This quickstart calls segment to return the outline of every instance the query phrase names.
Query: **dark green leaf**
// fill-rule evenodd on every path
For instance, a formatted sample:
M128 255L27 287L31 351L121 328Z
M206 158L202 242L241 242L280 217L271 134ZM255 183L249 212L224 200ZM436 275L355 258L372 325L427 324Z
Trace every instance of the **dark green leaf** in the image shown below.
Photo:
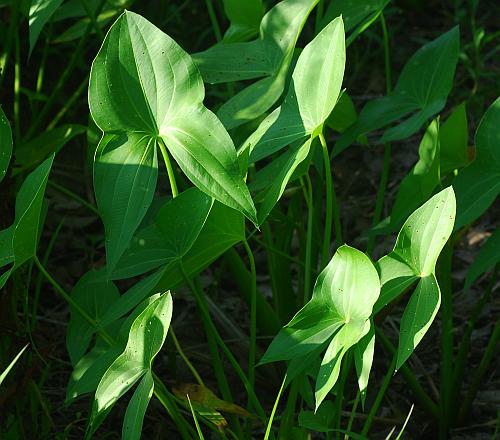
M12 134L9 122L1 107L0 108L0 182L2 181L6 174L10 161L12 153L13 145Z

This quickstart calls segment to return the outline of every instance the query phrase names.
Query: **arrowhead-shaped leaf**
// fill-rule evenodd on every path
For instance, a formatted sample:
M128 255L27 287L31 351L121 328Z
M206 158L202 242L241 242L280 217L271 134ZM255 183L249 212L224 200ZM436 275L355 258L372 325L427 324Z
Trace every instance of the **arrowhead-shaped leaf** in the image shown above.
M322 30L301 52L292 76L292 80L286 97L282 105L271 113L245 142L242 148L250 150L250 162L254 162L270 155L297 140L303 137L314 134L317 129L321 128L337 102L339 96L343 78L345 63L345 39L342 18L338 17Z
M93 120L105 134L96 157L95 183L97 200L106 227L107 241L108 268L111 273L126 248L150 205L156 184L157 170L156 148L159 142L165 142L166 146L188 178L203 191L221 202L241 211L256 224L256 213L251 197L241 175L233 142L220 121L203 105L204 91L202 78L189 55L167 35L139 15L127 11L119 17L111 27L92 65L89 87L89 103Z

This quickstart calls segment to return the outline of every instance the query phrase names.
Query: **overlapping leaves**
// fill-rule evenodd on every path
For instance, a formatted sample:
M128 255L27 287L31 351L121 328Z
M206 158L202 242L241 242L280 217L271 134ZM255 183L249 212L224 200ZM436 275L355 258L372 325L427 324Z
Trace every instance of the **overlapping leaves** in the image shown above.
M337 381L342 360L347 350L359 342L369 331L371 326L370 319L373 307L379 295L380 289L380 282L375 268L367 256L354 248L344 245L339 248L330 262L319 276L316 282L312 298L277 335L262 358L261 363L283 360L301 359L319 349L330 340L321 364L316 383L316 409Z
M292 58L296 42L308 16L319 0L285 0L280 2L275 6L264 16L260 25L259 38L250 42L226 44L218 44L203 52L197 53L193 57L200 69L205 81L212 84L259 78L263 78L245 88L222 105L218 113L226 128L230 129L256 118L264 113L276 102L283 92L287 74Z
M380 141L383 142L404 139L418 131L422 124L443 109L448 95L451 89L459 52L459 31L456 27L422 47L411 57L402 70L394 91L387 96L370 102L363 108L356 123L350 129L346 131L337 144L335 154L339 153L353 142L361 135L386 126L402 118L406 118L403 122L386 130Z
M413 213L406 221L400 231L393 251L379 260L377 264L381 282L381 291L380 296L374 308L375 314L399 296L418 281L417 287L413 293L403 315L401 323L400 336L396 367L397 369L406 361L425 334L432 323L440 306L441 294L435 274L435 266L440 253L452 233L455 218L456 204L453 189L449 187L435 195Z
M256 223L255 208L240 172L233 142L217 117L203 105L204 91L202 79L190 57L172 39L139 15L126 11L111 27L92 66L89 89L89 104L94 121L105 133L97 151L94 175L97 201L106 228L108 267L110 271L115 267L150 205L156 185L157 169L157 147L165 145L184 173L199 189L223 203L241 211Z

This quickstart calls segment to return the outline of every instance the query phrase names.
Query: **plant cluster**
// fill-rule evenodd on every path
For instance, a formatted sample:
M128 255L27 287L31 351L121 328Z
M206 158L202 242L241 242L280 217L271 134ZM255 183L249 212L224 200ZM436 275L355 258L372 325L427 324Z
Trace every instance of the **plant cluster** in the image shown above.
M14 51L14 97L12 119L0 109L0 177L15 189L15 211L0 233L0 285L4 297L25 288L23 316L30 336L36 327L36 308L41 296L55 293L70 310L65 335L71 371L66 388L66 404L91 400L83 425L85 438L102 435L104 420L123 407L122 438L139 439L148 422L145 418L151 398L158 401L176 438L307 438L314 431L328 438L368 438L393 375L403 376L419 408L441 439L467 420L474 399L492 361L500 333L497 319L468 390L462 388L473 330L494 289L500 254L500 232L497 226L461 280L465 290L491 272L491 280L470 317L459 344L455 347L452 263L455 247L474 223L495 204L500 191L500 97L489 104L475 130L474 147L469 148L466 103L447 107L462 49L458 25L422 45L407 60L392 85L390 34L384 15L390 0L284 0L277 2L223 0L229 27L222 35L212 0L205 2L218 42L207 49L189 54L171 36L123 3L110 1L32 0L29 9L29 55L40 45L39 37L59 20L77 19L58 39L80 43L50 97L37 103L44 82L42 69L31 97L36 116L24 134L20 121L19 48L16 20L23 14L23 3L8 2L12 27L5 34L2 78ZM66 195L101 218L105 233L98 240L106 260L89 266L69 292L47 268L62 222L48 243L40 243L52 207L45 196L48 186ZM347 150L368 149L368 145L382 145L384 160L377 193L373 197L371 227L355 238L342 215L342 202L334 186L335 166ZM358 114L344 79L349 68L349 46L381 24L387 94L367 101ZM235 353L221 331L216 305L199 275L217 266L222 255L248 309L248 320L235 334L246 339L244 355ZM53 181L51 172L68 142L85 133L92 164L93 195L89 201ZM178 293L187 291L193 297L209 353L214 389L181 345L174 330ZM426 391L410 359L440 313L440 384L437 398ZM65 86L91 36L103 41L78 92L47 125L60 89ZM418 158L389 197L388 184L393 145L418 136ZM58 123L88 86L89 125ZM155 369L161 360L179 358L196 384L170 384L169 368ZM26 353L38 356L31 343L2 361L1 387ZM377 390L369 376L377 357L387 358L387 370ZM395 345L384 332L384 322L397 317L400 335ZM1 422L8 439L21 431L13 416ZM412 413L407 417L385 437L401 438ZM274 384L272 399L260 392L260 381ZM267 272L271 294L263 293L260 278ZM235 397L235 386L245 389L244 400ZM43 60L48 56L48 38Z

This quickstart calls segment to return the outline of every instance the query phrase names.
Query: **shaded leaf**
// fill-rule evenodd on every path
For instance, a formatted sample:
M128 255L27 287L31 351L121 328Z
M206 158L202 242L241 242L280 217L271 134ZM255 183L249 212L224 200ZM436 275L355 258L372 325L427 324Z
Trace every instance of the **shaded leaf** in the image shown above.
M238 0L224 0L224 11L230 22L230 28L225 32L223 40L225 43L229 43L239 41L245 41L253 37L258 34L260 24L264 10L262 3L262 0L246 0L245 2L241 2Z
M217 114L227 129L234 128L263 114L276 102L283 92L285 85L286 75L291 62L296 42L308 16L319 0L284 0L276 5L263 17L260 27L259 38L253 41L244 43L218 44L207 50L193 55L205 81L213 84L253 78L262 78L239 92L222 105Z
M482 215L496 199L500 191L500 132L498 128L500 124L500 98L497 98L484 114L476 131L475 141L476 147L476 160L460 172L453 182L453 186L457 195L457 218L454 229L458 229L472 222Z
M13 145L12 133L9 122L1 107L0 108L0 183L5 176L8 169L12 153Z
M500 229L497 229L488 239L479 252L472 264L471 264L467 273L465 284L465 288L469 288L478 277L492 268L500 261Z
M387 96L367 103L359 115L357 122L345 132L336 145L336 154L338 154L350 145L358 136L386 126L402 118L407 117L403 122L387 130L381 138L380 142L394 141L406 138L417 132L425 121L443 109L448 95L451 89L459 52L459 31L457 26L451 30L423 46L412 56L403 69L393 92Z
M148 405L153 393L154 387L154 382L153 377L150 371L147 371L144 375L136 389L127 407L122 428L122 439L127 440L137 440L141 438L142 427L145 413Z
M465 102L456 107L448 118L440 128L439 132L440 146L440 162L441 174L444 175L458 168L464 167L469 163L468 140L468 127Z
M32 0L29 12L29 40L30 44L29 53L31 55L33 49L43 28L60 5L62 4L63 0Z

